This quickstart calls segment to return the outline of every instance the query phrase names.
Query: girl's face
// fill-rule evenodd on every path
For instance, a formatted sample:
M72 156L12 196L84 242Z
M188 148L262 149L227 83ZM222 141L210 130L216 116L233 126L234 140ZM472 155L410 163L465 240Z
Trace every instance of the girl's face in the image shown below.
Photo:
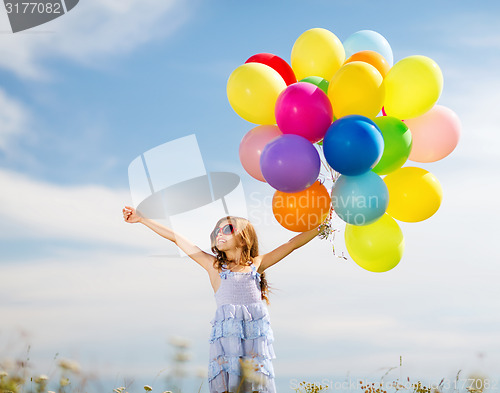
M221 251L225 251L233 249L238 247L239 245L236 238L235 233L236 229L233 224L227 221L222 221L219 226L215 231L216 235L215 242L216 247Z

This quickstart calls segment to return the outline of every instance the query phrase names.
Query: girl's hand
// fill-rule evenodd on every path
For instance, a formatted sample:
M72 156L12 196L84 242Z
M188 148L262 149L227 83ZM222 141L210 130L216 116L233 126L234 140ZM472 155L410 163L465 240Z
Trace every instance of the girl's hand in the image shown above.
M122 209L123 213L124 221L128 223L136 223L140 221L142 217L139 215L133 207L126 206Z

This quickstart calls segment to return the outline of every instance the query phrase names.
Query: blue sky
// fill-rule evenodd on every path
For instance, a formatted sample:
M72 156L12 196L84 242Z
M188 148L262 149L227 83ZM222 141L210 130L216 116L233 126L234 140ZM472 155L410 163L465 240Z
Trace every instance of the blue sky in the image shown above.
M63 17L23 33L10 34L6 12L0 8L0 250L0 354L9 352L18 330L28 331L34 363L47 368L56 353L79 360L83 368L98 367L106 376L155 375L166 366L167 337L183 334L192 340L193 367L206 365L209 323L216 305L205 273L187 259L150 256L163 252L165 244L144 228L122 223L121 205L131 203L126 168L135 157L161 143L195 133L208 171L228 171L240 175L250 209L256 214L269 215L268 201L274 190L246 175L238 159L239 141L254 126L234 114L226 98L226 80L234 69L254 53L272 52L289 61L292 44L303 31L315 27L327 28L343 40L357 30L375 29L389 40L396 60L415 54L430 56L440 65L444 76L444 91L438 103L452 108L462 119L464 134L455 152L440 162L421 166L436 174L444 188L443 206L433 218L415 225L401 224L407 242L401 265L386 274L374 275L332 256L328 243L317 238L268 272L275 291L270 309L276 340L276 372L283 378L324 378L346 375L382 375L388 367L397 366L402 354L408 375L452 378L460 368L468 372L479 370L497 379L500 350L497 279L499 254L495 247L498 221L498 168L500 78L498 72L500 41L500 5L493 1L470 2L400 1L289 1L285 2L85 0ZM269 219L257 227L264 253L295 235Z

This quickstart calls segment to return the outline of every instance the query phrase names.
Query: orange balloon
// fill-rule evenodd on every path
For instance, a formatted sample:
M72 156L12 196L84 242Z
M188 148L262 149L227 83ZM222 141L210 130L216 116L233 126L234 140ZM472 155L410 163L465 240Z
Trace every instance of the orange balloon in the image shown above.
M314 184L304 190L294 193L287 193L277 190L273 196L272 205L273 213L277 221L285 228L295 232L305 232L318 226L325 220L329 213L331 202L331 198L325 186L317 180Z
M346 64L355 61L360 61L365 62L372 65L379 71L383 78L384 78L391 68L389 64L383 56L377 52L370 50L364 50L359 52L355 53L346 60L344 64Z

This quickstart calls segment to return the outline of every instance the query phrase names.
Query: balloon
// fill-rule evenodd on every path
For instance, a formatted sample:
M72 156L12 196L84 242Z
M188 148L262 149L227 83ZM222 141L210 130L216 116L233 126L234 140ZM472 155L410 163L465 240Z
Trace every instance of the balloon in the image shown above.
M325 158L329 165L336 171L342 174L352 176L359 175L368 171L375 166L381 157L384 147L384 142L382 134L375 123L371 120L365 117L358 115L350 115L337 120L329 127L323 140L323 150Z
M391 69L385 78L383 84L385 87L385 96L384 109L388 116L392 116L401 119L407 119L419 116L431 109L437 101L441 93L443 85L443 77L439 66L430 58L423 56L409 56L396 63Z
M230 105L237 114L247 121L258 124L275 124L274 109L277 97L286 88L286 84L280 74L270 67L266 65L258 63L248 63L240 66L233 71L230 76L227 83L227 94Z
M278 72L281 76L287 85L297 82L297 80L290 65L284 60L276 55L268 53L260 53L250 57L245 63L255 62L264 64L272 68Z
M277 221L284 227L292 231L299 232L307 231L318 226L325 220L329 213L331 201L330 196L325 186L317 180L314 184L302 191L295 193L285 193L280 191L276 191L273 197L272 204L273 213Z
M310 76L305 78L304 78L299 82L304 82L311 83L319 87L326 95L328 92L329 81L323 78L315 76Z
M311 142L301 136L290 134L284 134L274 139L266 145L262 153L260 161L261 171L266 181L274 188L280 191L291 193L301 191L310 186L315 182L319 174L321 162L318 152Z
M281 131L285 134L294 134L302 136L314 143L322 139L333 120L333 113L330 102L326 94L318 87L310 83L303 82L299 82L287 87L279 96L276 102L275 113L277 124Z
M387 61L390 67L393 65L393 52L387 40L380 34L374 31L368 30L361 30L349 36L343 43L347 57L349 57L355 53L365 50L372 50L382 55Z
M374 122L380 130L384 139L384 149L381 159L373 169L374 172L380 175L385 175L401 167L407 160L412 148L412 134L405 123L400 120L393 117L384 116L375 118Z
M403 167L387 175L384 179L388 189L390 198L387 213L399 221L410 222L417 222L422 221L432 216L439 208L442 198L442 189L440 184L436 177L426 170L416 167Z
M334 184L332 191L332 205L335 212L341 219L349 224L356 225L367 225L379 219L386 211L389 197L387 188L384 182L378 175L371 171L357 176L351 176L341 175Z
M252 129L245 135L240 143L239 150L239 155L242 165L249 175L258 180L264 182L265 181L260 168L260 158L263 150L267 143L278 136L282 135L282 133L276 125L261 125Z
M291 64L298 81L309 76L319 76L329 81L344 62L345 58L345 52L341 42L334 33L322 28L313 28L302 33L294 43L291 54Z
M345 231L345 241L348 252L354 262L364 269L373 272L385 272L395 267L401 260L404 250L404 239L403 234L399 226L395 220L386 213L380 219L369 225L361 226L347 225Z
M346 64L355 61L361 61L369 64L375 67L379 72L383 78L387 75L391 67L385 58L380 54L374 51L370 50L362 50L364 51L357 52L352 55L346 60L344 64Z
M375 117L380 111L383 105L384 99L384 91L382 87L383 78L374 66L364 62L357 61L343 65L330 82L328 89L328 96L331 102L335 117L339 118L347 115L356 114L362 115L368 117Z
M426 113L416 118L406 120L405 122L410 129L413 137L413 146L410 154L409 159L413 161L426 163L440 160L447 156L454 150L458 143L460 136L461 125L460 120L456 114L450 109L440 105L436 105Z

